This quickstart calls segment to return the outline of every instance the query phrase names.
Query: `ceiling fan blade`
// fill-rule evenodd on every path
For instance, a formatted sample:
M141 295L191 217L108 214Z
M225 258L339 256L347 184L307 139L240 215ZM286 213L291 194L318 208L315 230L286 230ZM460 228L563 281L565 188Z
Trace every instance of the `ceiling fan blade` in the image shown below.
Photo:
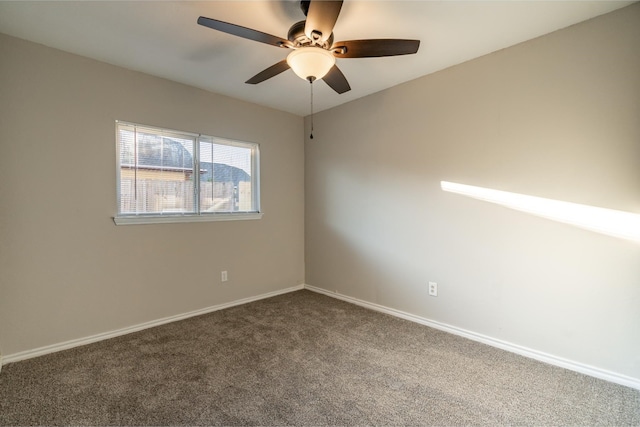
M346 78L335 64L329 71L322 79L335 91L339 94L341 94L351 90L351 88Z
M266 80L279 74L289 69L290 67L286 60L286 59L279 62L264 70L245 82L245 83L250 84L256 84Z
M314 38L312 33L318 33L320 41L327 41L331 35L341 9L343 1L342 0L338 1L312 0L309 5L305 26L305 34L313 40Z
M198 24L216 30L247 39L275 46L288 48L292 47L292 43L290 41L262 32L256 30L233 24L205 17L200 16L197 21Z
M337 58L356 58L393 56L411 54L415 54L418 50L420 44L420 40L386 39L370 39L366 40L359 40L343 41L334 43L332 50Z

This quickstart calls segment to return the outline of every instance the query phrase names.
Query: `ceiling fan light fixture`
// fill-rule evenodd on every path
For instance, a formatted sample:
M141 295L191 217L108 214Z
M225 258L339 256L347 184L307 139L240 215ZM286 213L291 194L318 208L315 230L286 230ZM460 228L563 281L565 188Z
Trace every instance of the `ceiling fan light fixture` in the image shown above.
M336 60L332 53L325 49L311 46L297 49L291 52L287 57L287 63L295 73L297 75L304 80L313 80L323 78L335 64Z

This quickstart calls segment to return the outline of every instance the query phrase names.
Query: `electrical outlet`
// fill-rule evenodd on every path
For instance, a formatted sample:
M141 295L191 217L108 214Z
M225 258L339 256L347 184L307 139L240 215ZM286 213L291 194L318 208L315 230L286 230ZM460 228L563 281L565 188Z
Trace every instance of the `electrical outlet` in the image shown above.
M428 291L430 296L432 296L437 297L438 293L438 286L436 282L428 282Z
M223 282L227 282L228 280L228 274L226 270L225 271L221 271L221 281Z

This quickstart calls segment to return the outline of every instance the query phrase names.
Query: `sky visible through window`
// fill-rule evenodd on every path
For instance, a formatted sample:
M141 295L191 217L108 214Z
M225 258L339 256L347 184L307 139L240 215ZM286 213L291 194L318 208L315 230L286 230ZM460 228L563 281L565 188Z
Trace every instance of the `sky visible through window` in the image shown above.
M220 144L205 140L200 142L200 162L217 163L221 163L241 169L251 176L252 160L251 149L246 147L242 147L226 144L230 141L220 140ZM134 131L120 129L120 140L124 142L121 155L123 163L133 163L133 154L134 150L133 145ZM189 139L183 139L172 136L168 138L179 143L193 157L193 141ZM138 132L138 138L150 137L155 138L159 136ZM127 162L127 156L131 157Z
M221 163L240 168L248 174L251 175L251 149L243 147L216 144L207 142L201 142L200 147L200 162Z

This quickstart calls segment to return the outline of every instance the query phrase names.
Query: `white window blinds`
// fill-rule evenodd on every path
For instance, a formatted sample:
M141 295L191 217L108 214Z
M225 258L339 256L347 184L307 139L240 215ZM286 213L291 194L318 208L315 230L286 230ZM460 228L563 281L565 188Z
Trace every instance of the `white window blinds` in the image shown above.
M143 216L184 216L244 213L259 213L259 150L257 144L162 129L128 123L117 122L118 217Z

